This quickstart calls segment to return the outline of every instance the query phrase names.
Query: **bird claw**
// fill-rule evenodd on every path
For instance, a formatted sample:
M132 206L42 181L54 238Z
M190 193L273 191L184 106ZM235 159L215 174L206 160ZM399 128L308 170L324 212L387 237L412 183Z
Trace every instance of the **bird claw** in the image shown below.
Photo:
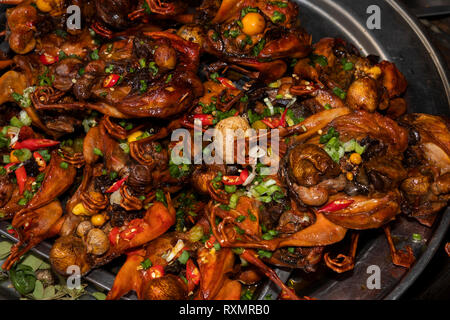
M392 260L395 265L403 267L408 268L414 263L415 259L414 254L411 247L406 245L405 249L407 250L401 249L403 250L397 250L393 252L391 252Z
M354 257L349 256L342 254L338 254L336 258L332 259L333 258L330 258L328 251L324 256L324 260L327 266L334 271L338 273L342 273L353 269L355 264L355 260Z

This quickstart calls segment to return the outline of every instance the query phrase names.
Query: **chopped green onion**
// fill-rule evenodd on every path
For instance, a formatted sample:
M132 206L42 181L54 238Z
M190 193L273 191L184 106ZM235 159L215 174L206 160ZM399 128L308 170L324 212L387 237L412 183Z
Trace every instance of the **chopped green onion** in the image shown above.
M235 193L237 189L237 186L235 185L225 185L224 190L228 193Z
M24 162L28 160L32 157L32 154L30 150L28 149L19 149L14 151L13 154L14 155L18 158L20 162Z
M152 73L153 77L154 76L158 73L159 69L156 64L156 63L152 61L152 62L149 63L149 68Z
M93 151L95 155L100 156L104 157L103 156L103 154L101 150L95 147Z
M190 256L188 251L184 250L180 256L178 257L178 261L182 264L186 264Z
M286 20L286 16L284 14L277 11L274 11L274 13L272 17L271 16L271 21L274 23L284 22Z
M90 54L90 58L93 60L98 60L99 58L98 49L93 50Z
M32 119L30 118L25 110L21 110L19 114L19 120L26 126L30 126L32 123Z
M239 199L240 195L236 193L235 193L231 195L228 206L231 208L235 209L237 205L237 203Z
M130 148L127 142L123 142L125 143L120 143L119 146L124 152L124 153L128 154L130 152Z
M271 258L273 254L272 252L263 250L258 250L257 252L258 256L262 257L263 258Z
M310 59L313 64L313 65L318 64L323 67L327 66L328 65L328 61L326 57L322 55L312 54L310 55Z
M15 116L13 116L10 120L11 127L12 126L20 128L25 125Z
M147 259L142 262L141 262L140 266L141 264L142 269L146 270L150 268L151 266L152 268L152 263L148 257Z
M147 81L145 80L140 80L140 89L139 89L141 93L142 93L146 92L147 88L148 84L147 86Z
M344 58L342 60L341 58L341 63L344 71L349 71L353 69L354 65L352 62L350 62Z
M336 87L333 89L333 93L343 100L346 98L346 92L341 89L342 88Z

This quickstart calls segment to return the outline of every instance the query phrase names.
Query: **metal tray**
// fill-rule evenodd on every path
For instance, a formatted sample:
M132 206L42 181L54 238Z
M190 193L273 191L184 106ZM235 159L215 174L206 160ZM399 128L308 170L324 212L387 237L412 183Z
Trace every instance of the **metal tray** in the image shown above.
M403 5L394 0L293 0L299 3L301 24L313 35L313 43L324 37L341 37L351 42L365 54L375 54L384 59L394 62L407 78L409 85L406 95L409 112L422 112L450 116L450 89L445 62L427 38L426 34L417 19L411 15ZM427 228L416 222L400 216L392 227L393 234L397 247L402 247L407 244L412 245L417 261L410 270L395 266L391 263L388 246L383 234L380 230L371 230L362 233L357 255L357 261L354 270L340 275L334 273L320 265L318 272L308 274L297 271L292 273L287 270L279 269L275 270L283 281L295 281L298 293L321 299L398 299L423 271L437 250L450 224L450 209L446 209L437 220L432 228ZM112 287L117 266L111 265L91 272L84 278L94 286L108 290ZM375 4L381 9L381 30L367 30L366 21L369 16L366 12L368 7ZM381 289L370 290L365 286L368 276L367 267L371 265L378 265L381 271ZM266 282L260 286L256 292L256 298L261 299L270 294L275 298L280 292L272 283ZM51 241L45 241L32 250L41 257L47 257L51 246ZM0 234L14 240L6 231L7 222L0 222ZM420 233L424 240L419 243L412 243L411 233ZM135 294L130 294L123 299L135 299ZM6 6L0 6L0 12L4 12ZM338 244L337 249L343 244ZM4 48L4 42L0 48Z

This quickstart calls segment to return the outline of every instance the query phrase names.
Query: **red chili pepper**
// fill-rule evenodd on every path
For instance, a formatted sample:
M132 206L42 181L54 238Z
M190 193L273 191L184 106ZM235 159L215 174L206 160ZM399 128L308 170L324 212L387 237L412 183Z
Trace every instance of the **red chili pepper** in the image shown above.
M223 176L222 178L222 182L226 185L236 185L243 184L240 181L240 176Z
M163 266L159 265L155 265L153 266L147 270L147 272L150 276L151 279L155 279L160 278L165 274Z
M341 199L339 200L335 200L318 210L320 212L325 212L329 213L334 212L339 210L344 209L351 205L354 201L354 200L345 199Z
M18 238L18 234L16 230L11 226L7 228L7 232L16 238Z
M31 151L35 151L39 149L44 148L51 147L59 144L61 142L48 139L28 139L20 142L16 142L12 147L14 149L28 149Z
M263 119L260 121L262 122L268 126L269 128L274 129L277 127L278 121L277 119L267 118Z
M194 115L194 120L197 119L201 120L203 126L204 125L212 125L214 122L214 117L212 115L208 114L198 114Z
M33 154L35 161L38 165L39 167L39 171L44 171L46 167L46 162L42 156L36 151Z
M115 227L110 231L109 236L109 240L112 246L117 244L119 239L119 235L120 231L118 227Z
M15 173L17 181L19 188L19 194L23 194L23 193L25 189L25 185L27 178L27 174L24 166L22 166L15 170Z
M231 80L228 79L224 77L217 77L216 79L223 85L228 88L233 89L237 89Z
M120 232L120 238L121 238L128 241L132 240L136 235L144 230L140 225L142 223L142 219L134 219L128 224L127 229L123 230L125 231Z
M279 126L284 127L286 127L287 123L286 122L286 117L288 109L289 108L286 108L280 118L279 125Z
M103 87L108 88L112 87L117 83L120 78L120 76L116 74L111 74L107 76L103 82Z
M56 57L48 54L46 53L44 53L40 55L40 61L45 65L50 65L56 63L59 59L59 57L57 55Z
M205 246L207 249L211 249L214 245L215 241L216 243L216 237L215 239L214 235L210 235L212 236L205 242Z
M200 274L199 270L195 265L192 260L193 259L189 259L186 264L186 278L188 282L188 290L189 292L193 291L200 281Z
M267 117L261 120L264 124L266 124L269 128L274 129L281 126L282 127L286 127L287 123L286 122L286 117L288 109L287 107L279 119L277 118Z
M129 177L127 176L121 179L116 182L106 190L106 193L112 193L118 190L119 190L122 185L126 180Z
M244 183L247 179L249 175L249 173L247 169L243 169L245 170L242 170L239 176L223 176L222 179L222 183L226 185L240 185Z

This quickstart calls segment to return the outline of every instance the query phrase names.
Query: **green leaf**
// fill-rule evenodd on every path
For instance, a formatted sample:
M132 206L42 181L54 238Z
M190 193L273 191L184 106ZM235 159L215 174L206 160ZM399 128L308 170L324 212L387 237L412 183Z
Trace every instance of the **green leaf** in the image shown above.
M3 241L1 242L0 243L0 259L4 259L5 258L10 254L10 250L12 246L13 245L9 242L7 241Z
M79 289L69 289L66 287L65 287L67 290L69 294L73 300L77 299L85 294L86 294L85 288L87 287L87 284L83 284Z
M20 264L14 269L10 269L10 276L11 282L17 291L23 295L26 295L34 291L36 281L36 277L31 267L26 265Z
M95 292L90 294L98 300L104 300L106 299L106 295L104 293L100 292Z
M48 263L44 261L43 261L41 265L39 267L40 270L49 269L51 269L51 265Z
M29 255L23 260L24 261L20 264L30 266L33 270L34 271L38 270L40 267L44 262L44 261L39 258L38 258L33 255Z
M39 280L37 280L35 284L35 286L34 290L32 294L35 299L40 300L44 297L44 288L42 282Z
M55 297L56 291L55 286L50 286L46 287L43 293L43 298L47 299L51 299L51 298Z

